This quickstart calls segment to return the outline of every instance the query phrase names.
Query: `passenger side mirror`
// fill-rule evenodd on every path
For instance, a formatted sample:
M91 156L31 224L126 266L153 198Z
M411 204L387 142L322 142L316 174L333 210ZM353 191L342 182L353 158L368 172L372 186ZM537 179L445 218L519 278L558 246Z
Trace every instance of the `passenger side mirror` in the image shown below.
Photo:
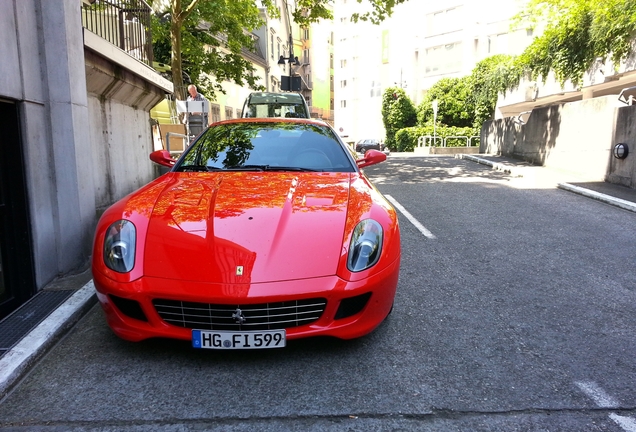
M373 165L385 161L387 157L383 152L376 150L368 150L364 155L363 159L360 159L356 161L358 168L361 168Z

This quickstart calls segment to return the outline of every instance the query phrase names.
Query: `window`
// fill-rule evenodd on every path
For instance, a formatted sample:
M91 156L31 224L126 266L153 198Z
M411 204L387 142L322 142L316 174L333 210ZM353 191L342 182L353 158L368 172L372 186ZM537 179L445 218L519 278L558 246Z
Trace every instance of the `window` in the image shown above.
M452 8L426 15L427 27L427 36L437 35L452 32L460 29L459 8Z
M330 68L333 69L334 65L334 56L332 52L330 55Z
M241 109L237 108L236 111L236 118L241 118Z
M460 42L456 42L426 49L425 58L425 74L432 75L456 72L461 71L462 61L462 46Z
M280 58L281 54L281 42L279 38L277 41L277 54L276 58Z
M272 32L270 35L270 46L271 58L274 59L274 35Z
M340 68L345 68L347 64L347 60L346 59L342 59L341 61L340 59Z
M340 107L342 108L346 108L346 100L341 100L340 103Z
M508 34L506 33L490 36L488 39L488 53L493 55L498 54L506 54L508 51Z
M308 64L310 63L309 56L309 49L305 49L304 51L303 49L303 54L302 63Z
M225 116L226 120L231 119L233 118L234 110L232 107L225 107Z
M340 86L341 88L345 88L347 85L347 81L345 80L341 80L340 82Z
M211 104L211 112L212 122L216 122L221 121L221 110L220 105L216 104Z
M373 97L377 97L381 96L381 82L379 81L372 81L371 83L370 96Z
M310 39L310 35L309 28L303 28L302 30L303 38L304 40L308 40Z

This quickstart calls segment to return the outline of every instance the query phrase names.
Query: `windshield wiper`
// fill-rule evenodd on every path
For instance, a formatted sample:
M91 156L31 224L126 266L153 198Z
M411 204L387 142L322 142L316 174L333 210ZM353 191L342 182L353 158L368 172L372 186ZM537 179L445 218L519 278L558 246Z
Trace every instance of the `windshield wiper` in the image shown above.
M220 170L221 168L203 165L183 165L179 167L177 171L190 171L205 172L217 170Z
M266 170L273 171L287 171L308 172L321 172L324 170L319 169L315 169L299 167L285 166L269 166Z
M225 170L234 171L285 171L308 172L323 171L319 170L299 167L283 166L259 165L249 164L246 165L228 168Z

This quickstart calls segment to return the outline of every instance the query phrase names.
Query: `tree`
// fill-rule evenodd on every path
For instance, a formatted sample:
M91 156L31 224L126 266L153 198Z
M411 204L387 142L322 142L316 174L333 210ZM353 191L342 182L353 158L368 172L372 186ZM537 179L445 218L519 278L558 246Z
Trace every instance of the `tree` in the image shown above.
M395 135L399 130L406 127L415 126L417 121L417 115L414 104L408 97L402 88L391 87L385 90L382 101L382 113L383 121L386 133L386 145L392 149L396 148Z
M160 11L153 19L153 44L156 61L171 64L172 78L178 100L185 97L183 78L184 71L210 98L217 91L222 91L221 82L225 80L231 80L241 85L247 84L253 88L257 86L251 63L243 58L241 54L242 49L253 49L253 40L248 33L262 24L258 8L252 0L170 0L167 9ZM199 81L202 74L212 74L216 79L216 83L208 80ZM277 14L276 10L270 10L270 14Z
M556 78L562 84L569 80L576 85L581 84L584 73L600 58L603 62L609 58L616 65L627 58L632 52L632 42L636 32L636 2L632 0L606 0L602 1L592 0L531 0L524 12L517 17L518 22L526 26L542 21L546 22L546 29L520 56L518 66L529 72L533 79L539 78L546 79L550 71L554 71Z
M470 77L463 77L461 78L443 78L436 82L428 91L423 100L418 107L417 114L417 120L418 124L423 126L433 123L434 114L432 104L434 100L438 100L438 112L437 121L447 126L465 127L469 127L473 126L475 115L475 109L469 97L470 91Z
M263 22L260 16L258 3L264 7L270 16L279 17L279 12L273 0L170 0L164 1L154 0L156 7L159 11L153 20L153 44L156 61L171 64L172 78L178 100L184 98L183 72L186 72L208 97L212 99L216 91L223 91L220 83L228 79L240 85L248 84L251 88L257 88L256 80L253 76L254 67L240 55L243 49L253 49L253 41L248 33L259 27ZM299 26L307 26L322 19L332 19L330 0L296 0L296 7L291 13L294 20ZM392 14L393 7L408 0L366 0L372 9L362 13L355 13L352 17L353 21L363 20L372 22L377 24ZM201 74L215 76L215 82L207 80L199 82Z
M494 113L499 93L504 92L518 83L521 76L521 69L516 65L514 56L502 55L496 55L487 58L478 63L473 70L470 76L469 81L470 90L468 96L469 105L474 107L474 115L473 126L480 128L483 122L493 118Z

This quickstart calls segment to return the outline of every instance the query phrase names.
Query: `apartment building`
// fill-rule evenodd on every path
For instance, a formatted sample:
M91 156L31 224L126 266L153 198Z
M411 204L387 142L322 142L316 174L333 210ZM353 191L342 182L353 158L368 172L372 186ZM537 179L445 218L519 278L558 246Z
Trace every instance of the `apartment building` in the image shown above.
M440 79L446 77L459 77L469 75L479 61L496 54L519 54L530 44L534 36L533 29L511 29L512 19L524 6L525 0L453 0L443 3L421 0L413 0L397 6L392 17L377 26L367 22L352 23L350 19L352 12L360 12L360 4L353 0L336 0L334 8L335 56L335 126L346 140L355 141L365 138L384 138L385 134L381 114L382 93L389 87L401 87L416 105L421 102L428 89Z

